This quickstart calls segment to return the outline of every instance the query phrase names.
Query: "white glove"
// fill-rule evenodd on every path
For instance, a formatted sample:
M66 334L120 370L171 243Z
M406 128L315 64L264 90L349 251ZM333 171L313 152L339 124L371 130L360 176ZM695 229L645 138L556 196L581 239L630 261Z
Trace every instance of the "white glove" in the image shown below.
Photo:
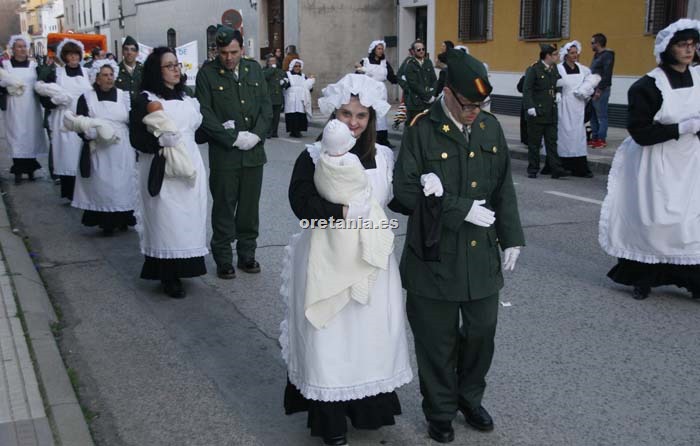
M235 121L233 120L229 120L221 124L226 129L235 129Z
M273 68L276 68L276 64L271 64L272 69Z
M483 227L490 227L495 221L495 213L482 205L487 201L483 200L474 200L469 212L464 220L475 225Z
M428 102L430 104L432 104L436 100L435 96L432 96Z
M442 197L444 190L441 182L439 178L436 174L432 173L421 175L420 180L421 184L423 187L423 192L426 197L433 194L437 197Z
M243 151L246 151L251 149L260 142L260 138L255 134L247 131L239 132L237 140L235 141L233 145Z
M516 262L520 254L521 248L519 247L512 247L510 248L506 248L504 252L503 270L508 271L513 271L515 267Z
M65 106L69 105L72 101L72 97L70 95L63 93L61 93L51 98L51 102L58 106Z
M97 137L97 130L95 127L91 127L84 132L84 135L85 139L90 140L95 140Z
M280 85L284 86L287 82L287 79L282 79L279 81Z
M159 143L162 147L176 147L180 143L181 139L180 134L175 132L166 132L161 135L158 139Z
M700 132L700 118L696 117L695 118L691 118L680 122L678 125L679 134L692 134Z
M558 92L557 92L555 96L555 101L557 104L561 103L562 99L562 94Z
M531 108L527 110L527 114L532 117L536 117L537 115L536 109L535 108Z

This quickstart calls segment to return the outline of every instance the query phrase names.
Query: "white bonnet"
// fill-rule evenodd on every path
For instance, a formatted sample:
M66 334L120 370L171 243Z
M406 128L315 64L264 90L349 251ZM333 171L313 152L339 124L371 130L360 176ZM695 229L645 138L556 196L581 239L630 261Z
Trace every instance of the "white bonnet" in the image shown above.
M92 65L92 69L97 76L102 67L106 66L110 66L113 70L115 75L119 72L119 68L116 62L113 60L105 58L106 59L102 59L94 61Z
M467 46L462 45L458 45L453 48L456 50L460 50L466 53L466 54L470 54L470 52Z
M296 58L292 60L291 61L288 67L288 71L290 71L291 72L296 64L299 63L301 67L301 68L303 71L304 63L301 59Z
M28 36L21 34L17 34L11 36L9 41L7 45L7 49L11 52L13 46L16 42L21 40L24 41L28 49L30 46L30 40Z
M375 40L371 42L368 49L368 53L371 54L376 47L376 46L381 44L382 45L386 48L386 42L382 40Z
M318 99L319 108L324 115L329 115L344 104L348 104L351 99L351 95L357 95L360 102L363 106L373 108L376 114L378 119L386 115L390 108L389 103L383 98L386 93L384 85L366 75L365 74L347 74L337 82L329 85L322 90L322 97Z
M673 36L676 32L688 29L694 29L700 31L700 22L696 20L686 18L682 18L666 27L657 34L654 47L654 53L657 63L661 63L661 55L667 48Z
M84 47L83 43L77 40L68 38L64 38L59 44L56 49L56 55L59 59L60 58L61 52L65 44L70 43L68 42L73 43L77 45L80 49L81 51L81 56L80 54L81 59L83 58L84 54Z
M564 62L564 58L568 52L568 51L571 47L575 47L578 49L579 57L582 52L582 46L580 42L576 40L569 42L562 46L559 51L560 61Z

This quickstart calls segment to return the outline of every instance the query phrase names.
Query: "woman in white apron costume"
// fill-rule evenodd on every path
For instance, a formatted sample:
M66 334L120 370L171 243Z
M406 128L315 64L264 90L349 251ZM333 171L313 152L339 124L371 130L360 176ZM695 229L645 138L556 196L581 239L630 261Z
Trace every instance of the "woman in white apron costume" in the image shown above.
M562 100L558 108L558 135L557 148L564 168L571 171L573 176L592 178L593 174L590 169L587 160L586 130L584 120L586 103L591 97L600 79L599 75L592 75L590 69L578 62L581 51L581 44L577 41L573 41L564 45L560 51L561 62L556 66L561 77L562 95Z
M283 85L284 91L284 108L286 131L293 137L302 137L301 131L308 131L308 120L312 118L311 92L315 82L315 76L308 77L302 72L304 64L302 60L298 59L293 59L290 63L286 74L288 82Z
M202 116L199 110L199 101L185 94L185 80L173 49L158 46L149 56L144 65L141 92L134 97L129 121L131 143L140 153L137 170L139 179L136 208L137 228L140 238L141 252L146 256L140 278L161 281L166 294L174 298L185 298L185 291L179 279L207 274L204 257L208 252L206 240L207 198L207 176L198 145L195 141L195 132L201 124ZM189 165L194 168L194 178L175 177L168 174L168 166L163 155L164 148L183 146ZM152 115L155 108L160 108L175 125L179 131L162 133L157 139L142 121L148 115Z
M393 69L387 60L385 55L386 43L382 40L375 40L369 45L368 52L368 56L362 59L356 68L357 73L363 73L375 80L379 82L384 86L384 82L388 81L392 84L397 84L397 79ZM377 133L377 143L393 148L388 139L388 133L387 116L377 119L376 131ZM383 100L388 101L388 96L385 86L383 93Z
M38 93L43 96L42 103L46 109L50 109L49 123L51 142L51 154L53 161L53 173L61 178L61 197L72 200L74 187L82 144L82 140L75 132L65 131L63 121L67 111L76 112L78 97L92 88L88 76L88 72L79 65L84 53L84 48L81 42L71 39L64 39L58 46L56 51L65 66L56 66L54 70L47 72L47 77L38 82L35 88Z
M123 231L136 224L133 212L136 195L135 184L136 153L130 143L128 126L131 103L129 93L115 87L115 77L119 71L117 64L108 58L93 62L93 70L96 79L94 89L85 93L79 98L77 106L77 115L103 120L110 126L114 136L109 142L98 138L97 129L92 127L80 135L84 141L80 172L76 177L76 181L72 206L84 210L82 224L89 226L99 226L105 235L111 235L117 228Z
M312 436L321 436L327 445L346 445L346 416L357 429L374 429L394 424L394 416L402 413L395 389L411 381L413 375L410 367L406 335L405 308L397 262L393 254L389 255L388 269L379 269L365 304L352 299L321 328L315 328L306 315L307 277L316 280L315 287L319 288L324 280L316 270L309 270L308 265L317 259L310 259L312 233L319 229L307 229L293 236L285 251L281 293L287 308L285 318L281 325L280 342L283 356L288 368L288 380L284 402L286 414L307 411ZM380 97L383 86L365 75L350 74L324 89L318 104L322 112L347 124L357 141L350 152L359 157L370 185L372 197L384 208L392 197L393 154L389 148L375 143L376 116L384 116L390 105ZM320 141L302 151L296 161L289 188L290 205L298 219L352 219L362 215L367 201L347 206L322 199L314 183L315 166L319 159ZM325 277L332 283L337 277ZM331 253L340 258L345 253Z
M7 48L13 53L11 59L2 61L3 76L0 76L0 87L7 92L7 109L5 113L5 124L7 144L12 153L13 163L10 171L15 177L15 184L20 184L22 174L26 174L30 180L34 180L34 172L42 167L36 159L36 155L48 152L48 144L46 134L43 127L43 116L40 102L34 91L34 87L37 80L37 63L28 59L29 39L22 35L15 35L10 38Z
M659 66L633 84L628 93L628 128L630 135L617 150L609 175L608 192L603 204L599 228L599 240L602 247L608 254L619 258L618 264L607 274L616 283L633 286L633 296L637 299L645 299L653 286L672 285L687 288L694 298L700 298L700 174L700 76L695 68L690 68L699 38L700 21L681 19L658 33L654 51Z

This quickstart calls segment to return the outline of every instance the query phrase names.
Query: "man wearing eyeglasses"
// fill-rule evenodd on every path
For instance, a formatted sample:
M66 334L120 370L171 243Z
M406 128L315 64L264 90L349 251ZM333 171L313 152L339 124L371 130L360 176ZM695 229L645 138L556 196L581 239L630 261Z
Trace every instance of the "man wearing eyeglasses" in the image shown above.
M115 84L116 87L129 92L132 97L139 92L142 76L143 65L136 60L139 52L139 47L137 42L132 36L127 36L122 45L122 60L119 64L119 72Z
M220 25L215 38L219 57L199 69L196 81L196 96L200 103L203 119L201 127L209 142L210 186L213 202L211 251L217 266L217 276L222 279L233 279L236 275L233 263L232 243L236 242L237 268L248 273L258 273L262 270L255 257L259 224L259 204L263 175L263 167L266 162L264 143L272 121L272 104L262 69L256 61L243 58L243 39L240 31Z
M546 153L546 164L550 169L552 178L557 179L572 174L564 169L557 151L558 111L558 104L561 100L561 87L557 87L557 82L561 77L556 66L558 55L556 47L549 44L540 44L540 60L527 68L523 85L523 105L527 113L528 153L528 163L527 172L529 178L536 178L540 168L540 149L543 136L544 137Z
M429 109L415 117L404 133L393 176L393 190L396 202L391 207L409 214L407 234L400 267L403 287L407 290L407 314L414 336L424 414L428 422L428 433L436 442L447 443L454 440L452 421L460 410L468 424L480 431L494 430L493 420L482 404L486 377L493 356L499 291L503 284L499 249L504 249L504 270L513 270L522 247L525 243L512 179L509 152L503 131L496 117L480 109L492 90L483 63L461 51L452 49L447 52L448 71L443 93ZM432 208L437 235L424 227L423 211L429 199L439 203ZM437 260L432 253L428 259L422 249L416 247L416 240L425 242L438 239Z
M433 65L430 59L426 55L426 47L422 41L416 41L412 43L413 55L407 61L402 75L405 77L405 101L407 112L408 123L419 113L427 109L434 100L434 89L437 79Z

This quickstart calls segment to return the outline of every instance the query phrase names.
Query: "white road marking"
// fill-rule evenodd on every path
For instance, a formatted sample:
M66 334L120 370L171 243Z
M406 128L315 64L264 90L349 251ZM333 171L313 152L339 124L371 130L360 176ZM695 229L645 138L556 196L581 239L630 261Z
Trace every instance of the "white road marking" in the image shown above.
M290 143L303 144L304 142L302 141L290 139L282 137L279 137L278 140Z
M589 198L583 197L578 196L555 191L544 191L544 193L563 197L584 202L600 205L602 205L602 201Z

